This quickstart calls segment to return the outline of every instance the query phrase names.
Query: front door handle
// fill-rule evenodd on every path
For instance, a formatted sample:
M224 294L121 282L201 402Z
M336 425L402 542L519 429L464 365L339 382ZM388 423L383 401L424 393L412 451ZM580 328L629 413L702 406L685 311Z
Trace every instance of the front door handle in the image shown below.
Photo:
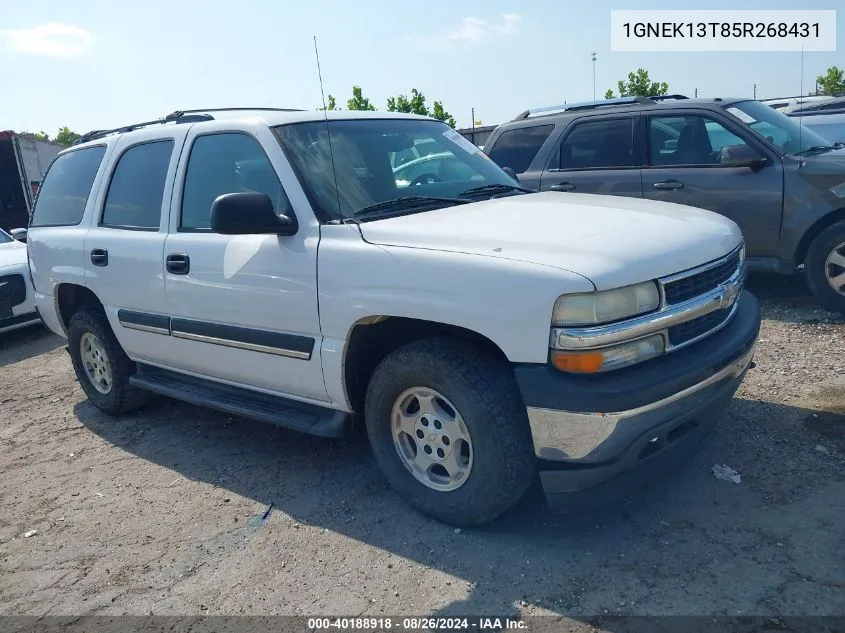
M568 182L561 182L563 183L555 184L550 186L550 190L557 191L572 191L576 188L574 185Z
M169 254L166 258L166 268L167 272L177 275L185 275L189 273L190 269L190 259L188 255L184 254Z
M90 254L90 258L93 265L101 267L104 267L108 265L108 251L105 249L101 249L97 248L92 250Z
M652 185L654 189L661 190L676 190L680 189L684 187L683 183L673 179L669 180L655 183Z

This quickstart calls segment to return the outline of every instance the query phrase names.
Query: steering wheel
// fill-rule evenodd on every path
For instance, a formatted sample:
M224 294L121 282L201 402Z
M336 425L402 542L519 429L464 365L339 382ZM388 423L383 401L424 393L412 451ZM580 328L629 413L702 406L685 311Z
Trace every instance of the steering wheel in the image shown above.
M413 186L437 182L441 182L443 180L436 175L432 173L423 173L412 180L409 186Z

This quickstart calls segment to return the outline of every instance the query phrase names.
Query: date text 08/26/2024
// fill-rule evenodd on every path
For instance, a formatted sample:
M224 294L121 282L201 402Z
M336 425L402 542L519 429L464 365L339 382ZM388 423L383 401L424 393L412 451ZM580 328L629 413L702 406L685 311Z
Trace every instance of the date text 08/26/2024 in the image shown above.
M505 617L450 617L446 618L430 617L361 617L347 618L328 617L324 618L309 618L307 626L309 631L338 630L389 630L393 629L402 630L428 630L485 631L524 630L528 628L524 620Z

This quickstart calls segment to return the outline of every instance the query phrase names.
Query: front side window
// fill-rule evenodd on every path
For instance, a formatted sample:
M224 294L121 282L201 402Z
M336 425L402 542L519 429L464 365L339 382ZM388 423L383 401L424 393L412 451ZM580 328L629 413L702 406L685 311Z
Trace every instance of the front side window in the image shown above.
M14 239L2 229L0 229L0 244L7 243L14 241Z
M101 225L118 228L133 228L158 229L160 224L165 183L174 146L174 140L160 140L134 146L125 151L117 163L108 190L102 217Z
M559 165L560 170L608 168L623 168L632 167L634 163L633 152L633 118L607 120L606 119L577 123L564 139L560 146Z
M708 117L697 115L654 117L649 118L649 131L650 165L655 166L715 166L720 164L723 153L731 148L748 146L745 141L718 122Z
M505 131L496 139L493 146L489 148L488 154L492 160L502 167L510 167L516 174L526 173L540 149L554 129L554 125L536 125L538 126L521 127Z
M798 153L806 151L812 148L828 146L828 142L817 134L799 123L799 119L790 117L758 101L744 101L725 105L725 111L767 139L782 153Z
M290 204L279 179L260 143L253 137L244 133L229 132L198 136L192 146L186 171L181 205L180 228L188 230L206 230L210 228L210 217L212 205L217 197L228 193L249 192L267 194L273 202L277 213L289 213Z
M31 223L32 227L77 225L81 222L94 181L106 151L106 146L93 146L71 151L57 157L49 168L41 186L36 202Z
M417 197L444 206L470 190L488 185L514 187L517 183L469 141L442 122L410 119L351 119L345 120L305 122L280 126L274 131L312 202L323 217L334 219L347 218L381 203L390 204L402 198ZM396 155L413 147L425 154L394 167Z

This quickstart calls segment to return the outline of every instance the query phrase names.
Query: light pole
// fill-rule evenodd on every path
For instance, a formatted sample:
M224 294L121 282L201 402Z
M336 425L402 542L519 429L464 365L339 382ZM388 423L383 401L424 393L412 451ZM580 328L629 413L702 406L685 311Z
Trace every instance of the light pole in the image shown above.
M592 50L591 55L593 70L593 100L597 99L596 98L596 52Z

